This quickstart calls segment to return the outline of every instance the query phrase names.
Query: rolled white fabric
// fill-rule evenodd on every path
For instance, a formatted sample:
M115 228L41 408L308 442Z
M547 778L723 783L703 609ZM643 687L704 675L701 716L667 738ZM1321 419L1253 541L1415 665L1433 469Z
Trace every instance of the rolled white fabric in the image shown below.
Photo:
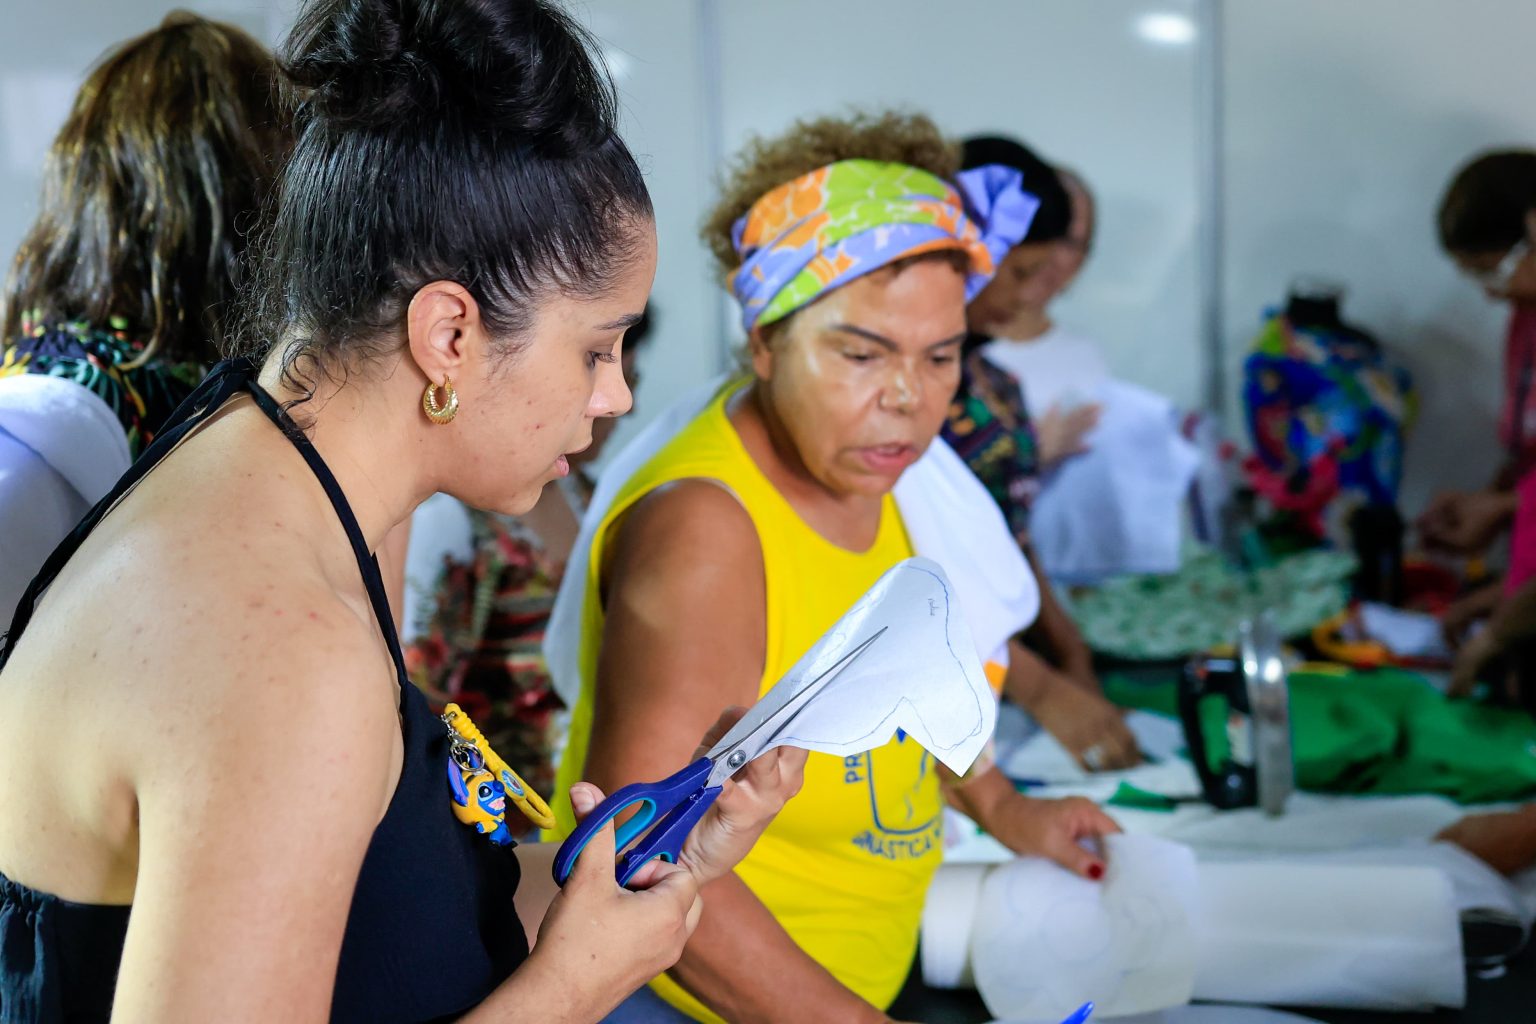
M1147 836L1120 835L1108 838L1108 874L1102 885L1087 882L1044 860L1023 858L1001 865L949 865L939 872L923 917L923 975L930 985L962 985L969 973L991 1012L1008 1021L1059 1021L1085 1001L1097 1003L1096 1020L1143 1013L1147 1022L1184 1019L1157 1014L1193 999L1234 1003L1317 1005L1352 1009L1401 1011L1464 1006L1466 993L1458 906L1501 906L1503 891L1456 884L1435 855L1417 861L1388 850L1373 862L1363 850L1345 862L1318 858L1196 862L1189 848ZM970 927L970 972L955 962L956 931Z
M1107 872L1102 883L1091 882L1041 858L1021 858L993 869L983 886L980 907L972 933L972 967L978 991L991 1012L1005 1018L1061 1020L1086 1001L1096 1003L1098 1019L1157 1010L1189 1002L1196 971L1194 932L1198 889L1193 854L1188 848L1149 836L1117 835L1106 838Z
M1451 883L1444 873L1429 867L1269 862L1202 863L1199 871L1201 912L1197 936L1196 998L1245 1002L1313 1005L1366 1010L1425 1010L1436 1006L1463 1007L1466 995L1459 919Z
M974 987L971 966L971 936L980 904L983 882L993 866L988 864L949 864L941 867L930 884L922 917L920 946L921 966L924 981L929 987L945 989Z

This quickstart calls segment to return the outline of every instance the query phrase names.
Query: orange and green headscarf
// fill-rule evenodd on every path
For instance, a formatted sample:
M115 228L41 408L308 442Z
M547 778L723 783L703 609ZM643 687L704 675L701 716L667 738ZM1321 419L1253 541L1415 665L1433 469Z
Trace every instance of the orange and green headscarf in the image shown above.
M777 321L832 290L897 260L933 251L958 250L968 254L967 301L983 288L1008 250L1024 239L1039 202L1024 189L1021 173L995 164L961 172L952 183L923 170L904 164L857 159L830 164L777 187L760 198L733 227L733 243L743 262L731 279L732 291L740 303L744 329Z

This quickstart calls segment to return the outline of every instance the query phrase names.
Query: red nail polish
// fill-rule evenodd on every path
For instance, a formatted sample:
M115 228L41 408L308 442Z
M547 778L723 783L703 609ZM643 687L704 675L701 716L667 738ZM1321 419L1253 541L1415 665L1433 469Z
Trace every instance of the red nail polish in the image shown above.
M1088 867L1088 875L1091 880L1096 881L1101 880L1105 872L1104 866L1098 863L1094 863Z

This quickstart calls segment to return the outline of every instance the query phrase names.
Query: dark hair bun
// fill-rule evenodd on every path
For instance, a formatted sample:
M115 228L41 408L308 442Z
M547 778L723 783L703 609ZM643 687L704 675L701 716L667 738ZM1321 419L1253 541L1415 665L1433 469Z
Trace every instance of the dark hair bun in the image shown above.
M559 151L597 144L614 132L616 103L611 84L591 59L592 41L568 15L543 0L317 0L307 5L283 49L283 67L297 95L300 125L316 121L347 131L406 127L419 132L423 119L451 118L472 129L518 133L529 143Z

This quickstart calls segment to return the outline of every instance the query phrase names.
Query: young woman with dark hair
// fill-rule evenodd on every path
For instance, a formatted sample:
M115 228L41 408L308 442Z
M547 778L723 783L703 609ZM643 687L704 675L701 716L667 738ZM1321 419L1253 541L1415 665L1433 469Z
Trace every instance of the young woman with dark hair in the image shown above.
M678 865L655 864L635 892L615 884L612 826L599 833L557 896L550 847L508 845L510 804L538 806L460 715L439 720L408 680L373 549L421 501L438 490L496 512L523 513L590 437L595 419L622 414L631 402L619 368L623 332L641 316L655 267L650 200L635 161L615 132L614 95L583 34L558 10L537 0L317 0L303 12L284 61L296 102L294 152L281 178L239 360L218 365L128 472L55 553L23 598L0 660L0 821L0 1009L7 1018L35 1020L405 1020L592 1021L678 956L698 917L698 885L729 871L796 785L803 756L791 751L753 761L694 831ZM576 784L570 799L584 813L601 799L594 786Z

